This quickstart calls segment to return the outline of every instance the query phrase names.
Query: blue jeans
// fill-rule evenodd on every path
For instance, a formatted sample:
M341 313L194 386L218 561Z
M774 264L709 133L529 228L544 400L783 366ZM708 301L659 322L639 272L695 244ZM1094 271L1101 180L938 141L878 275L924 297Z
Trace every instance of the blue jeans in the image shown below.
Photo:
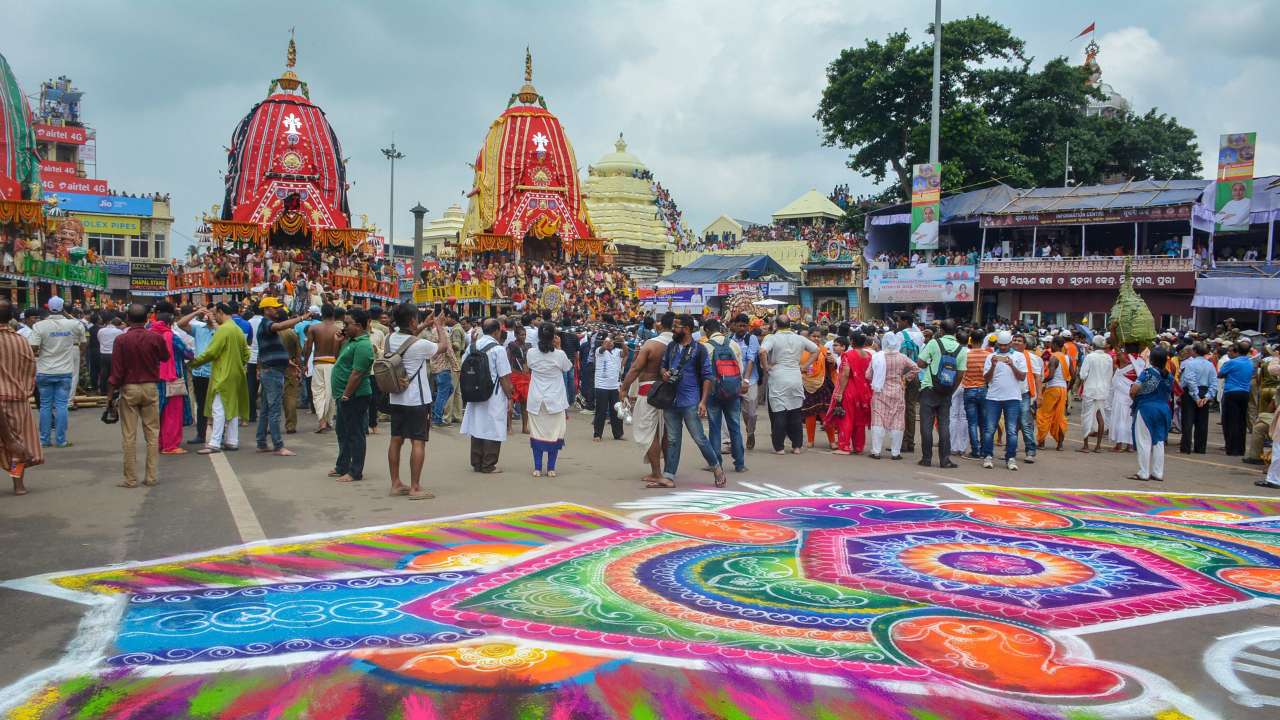
M701 420L698 416L697 405L681 408L671 408L664 411L664 415L669 444L665 454L663 476L673 481L678 471L683 434L681 424L687 429L693 441L698 447L709 466L719 468L721 463L718 447L713 448L704 433Z
M72 384L72 377L71 373L53 374L38 374L36 376L36 384L39 394L39 434L41 444L46 446L50 444L51 429L54 431L54 444L61 446L65 444L68 421L68 407Z
M452 374L446 370L434 374L436 386L436 393L433 399L432 420L436 425L442 425L444 421L444 410L453 393Z
M1021 431L1025 446L1026 456L1035 457L1037 449L1036 437L1036 412L1032 405L1029 393L1023 393L1021 403Z
M713 397L708 401L708 435L709 443L713 449L721 448L721 426L723 422L727 427L734 467L738 471L745 469L745 452L741 427L741 395L727 402Z
M574 373L573 369L568 371L564 372L564 379L569 406L572 406L576 398Z
M983 443L985 429L983 420L985 407L986 393L986 387L968 388L963 390L963 399L968 428L969 441L971 454L984 458L992 454L992 449Z
M269 429L273 449L280 449L285 446L281 430L282 406L284 383L284 373L281 369L259 365L258 371L258 382L261 389L262 399L257 427L257 448L267 448L267 435Z
M1005 458L1006 462L1016 457L1017 445L1017 437L1019 430L1022 411L1022 402L1020 399L1002 400L1004 401L987 399L985 403L984 420L983 447L989 449L986 457L992 457L994 438L997 426L1002 415L1005 421L1006 447Z

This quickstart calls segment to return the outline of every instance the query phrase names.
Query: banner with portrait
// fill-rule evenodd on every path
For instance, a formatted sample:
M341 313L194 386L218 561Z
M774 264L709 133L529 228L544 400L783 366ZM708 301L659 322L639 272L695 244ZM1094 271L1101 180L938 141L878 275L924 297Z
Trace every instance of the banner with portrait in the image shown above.
M910 248L914 250L934 250L938 248L938 236L940 213L941 163L927 163L913 165L911 225Z
M1256 146L1256 133L1234 133L1221 136L1215 190L1215 233L1249 231L1253 185L1254 162Z
M974 285L978 275L976 266L931 266L922 264L912 268L892 269L874 267L868 270L867 287L871 303L974 302Z

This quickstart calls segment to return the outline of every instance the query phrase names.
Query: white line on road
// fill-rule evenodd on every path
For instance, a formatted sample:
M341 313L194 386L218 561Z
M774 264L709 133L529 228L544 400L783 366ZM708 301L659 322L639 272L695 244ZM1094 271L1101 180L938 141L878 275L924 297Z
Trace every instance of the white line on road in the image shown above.
M242 541L246 543L267 539L265 533L250 503L236 474L223 454L216 453L209 456Z

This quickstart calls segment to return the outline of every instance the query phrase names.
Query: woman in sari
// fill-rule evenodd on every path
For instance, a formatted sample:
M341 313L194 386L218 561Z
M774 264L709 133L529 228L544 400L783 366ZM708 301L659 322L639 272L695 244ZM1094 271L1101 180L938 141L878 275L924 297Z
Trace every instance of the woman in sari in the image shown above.
M813 449L817 422L822 419L830 450L836 450L836 424L826 421L825 417L831 403L833 387L834 364L824 346L824 339L817 329L811 331L810 338L818 348L815 352L803 352L801 360L802 366L814 355L814 360L802 377L804 392L804 402L801 409L804 416L807 446Z
M905 428L906 405L905 396L905 381L918 370L917 365L899 351L903 337L898 333L886 333L881 341L881 349L867 371L873 395L871 405L871 458L880 459L883 448L884 434L888 432L890 440L890 452L892 460L902 460L901 449Z
M1139 469L1137 474L1129 476L1129 479L1144 481L1152 480L1163 481L1165 447L1172 420L1170 401L1173 385L1173 375L1167 368L1167 353L1163 348L1157 347L1150 351L1149 366L1142 370L1136 382L1131 385L1130 395L1133 400L1133 422L1132 435L1138 458Z
M1115 368L1112 378L1112 391L1110 407L1109 426L1109 437L1115 443L1112 452L1122 452L1131 449L1134 442L1132 404L1130 389L1147 366L1136 343L1126 343L1122 351L1117 353L1114 360Z
M837 422L839 448L832 453L842 455L861 454L865 446L866 430L870 423L872 394L867 372L871 362L871 353L865 349L866 336L856 331L850 338L850 349L845 352L842 358L835 391L832 395L830 416Z

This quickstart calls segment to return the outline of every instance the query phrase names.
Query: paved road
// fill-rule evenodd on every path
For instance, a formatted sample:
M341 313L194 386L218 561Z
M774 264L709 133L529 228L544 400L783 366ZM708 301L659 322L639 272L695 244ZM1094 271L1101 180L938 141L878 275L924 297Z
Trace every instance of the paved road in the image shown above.
M326 478L335 456L334 435L312 435L313 416L301 414L302 433L287 438L297 457L283 458L252 453L252 434L241 432L248 451L223 455L224 465L203 456L162 457L159 487L128 490L114 486L120 478L119 426L103 426L93 410L71 415L72 448L48 450L48 464L29 473L30 495L20 498L0 494L0 578L9 579L129 561L154 559L238 544L262 535L277 538L564 500L608 510L619 502L653 496L639 482L646 469L637 447L628 440L591 443L589 417L574 414L557 479L531 478L528 446L519 435L503 447L500 475L480 476L468 470L467 441L453 430L432 431L425 482L438 498L415 503L387 496L386 433L370 437L366 482L342 485ZM1134 455L1041 451L1040 462L1017 471L987 470L970 461L953 470L917 467L914 462L833 457L822 450L778 458L760 449L748 455L749 473L730 476L730 489L745 481L793 488L816 482L835 482L852 489L895 489L929 491L948 499L959 496L944 483L985 483L1033 487L1154 489L1123 479L1135 470ZM1258 626L1280 626L1280 605L1100 633L1084 637L1099 656L1129 662L1161 674L1192 696L1231 719L1275 717L1271 713L1234 706L1202 667L1201 652L1217 637ZM59 661L86 608L71 602L0 588L0 634L7 639L6 662L0 664L0 687ZM1170 453L1166 481L1159 491L1265 495L1251 483L1262 473L1221 454L1220 438L1213 437L1210 455L1188 458ZM710 487L710 474L697 471L701 460L687 441L680 480L682 487Z

